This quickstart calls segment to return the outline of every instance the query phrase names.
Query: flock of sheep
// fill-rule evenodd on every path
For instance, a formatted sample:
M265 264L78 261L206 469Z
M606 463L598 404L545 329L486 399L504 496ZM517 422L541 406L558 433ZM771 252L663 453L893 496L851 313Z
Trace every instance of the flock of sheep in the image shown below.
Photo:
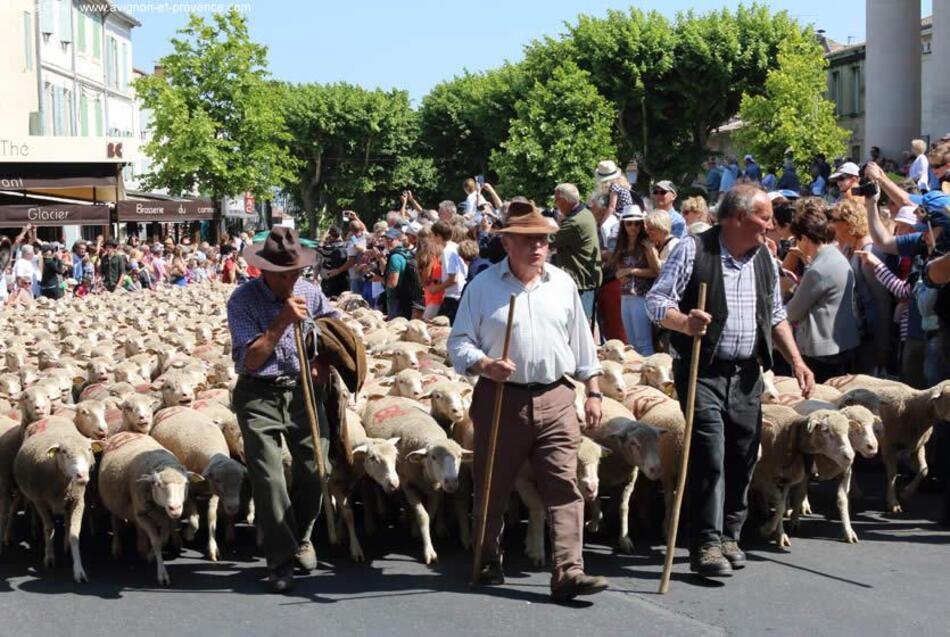
M232 287L212 282L148 294L115 294L8 308L0 316L0 549L23 539L43 540L45 566L55 565L55 516L62 515L76 583L87 580L80 553L80 533L86 527L85 541L104 541L111 529L112 556L121 559L126 524L137 530L139 553L156 563L158 583L171 583L161 555L164 543L194 540L204 514L209 561L219 559L217 519L224 519L223 541L233 541L235 523L254 523L241 433L229 403L235 377L224 308ZM359 536L373 534L388 507L399 506L422 545L422 559L428 564L438 559L431 532L443 533L454 516L461 546L470 547L472 424L468 415L474 380L455 373L446 361L447 322L387 321L356 296L346 294L332 301L367 347L369 375L358 396L350 396L346 414L348 458L331 466L329 484L339 528L329 529L331 542L346 540L352 560L365 560ZM927 472L924 447L936 422L950 420L950 382L924 390L869 376L839 377L817 386L811 400L802 399L795 380L764 375L762 445L752 484L752 503L765 520L760 532L782 547L790 547L788 534L810 510L806 492L810 480L838 480L837 503L844 542L858 542L849 518L849 497L860 497L850 479L854 457L881 457L886 468L888 512L901 511L895 485L899 452L906 452L917 473L900 495L909 499ZM618 551L633 552L629 528L631 501L641 473L640 488L660 488L669 515L686 421L674 395L671 358L665 353L643 358L616 340L602 346L603 426L585 436L578 453L578 486L589 506L588 532L597 533L603 526L601 490L610 492L619 513ZM527 464L519 474L515 490L528 513L525 553L537 567L545 564L545 511ZM21 515L34 515L33 538L14 537ZM355 524L353 499L362 501L362 529ZM292 490L291 456L285 452L285 478ZM579 385L577 405L580 419L584 396Z

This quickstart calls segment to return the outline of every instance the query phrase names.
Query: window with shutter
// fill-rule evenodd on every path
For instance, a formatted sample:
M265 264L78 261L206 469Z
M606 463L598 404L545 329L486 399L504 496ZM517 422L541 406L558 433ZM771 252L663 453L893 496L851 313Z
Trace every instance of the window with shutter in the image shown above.
M53 0L42 0L39 7L40 11L40 28L42 33L47 34L53 33L55 26L55 8Z
M75 133L73 96L71 91L67 89L63 89L63 120L64 135L71 136Z
M64 43L68 43L72 41L72 32L71 11L72 7L71 0L59 0L59 19L58 32L60 41Z
M96 61L101 59L101 38L102 36L100 19L98 15L92 17L92 35L93 41L92 45L93 53L93 57Z
M23 12L23 32L24 54L25 67L28 71L33 69L33 30L31 14L30 12Z
M88 99L84 93L80 95L79 119L80 135L85 137L89 135L89 124L88 120L89 116Z
M107 86L112 86L112 71L113 61L111 53L111 38L106 37L105 60L105 82Z
M103 136L103 115L102 100L101 96L97 96L95 104L95 124L96 136L100 137Z
M82 53L86 53L86 15L81 11L76 11L76 39L78 52Z
M62 89L58 86L53 86L53 134L56 136L62 135Z
M125 92L128 88L129 77L128 76L128 58L127 43L122 41L120 58L121 62L120 88Z

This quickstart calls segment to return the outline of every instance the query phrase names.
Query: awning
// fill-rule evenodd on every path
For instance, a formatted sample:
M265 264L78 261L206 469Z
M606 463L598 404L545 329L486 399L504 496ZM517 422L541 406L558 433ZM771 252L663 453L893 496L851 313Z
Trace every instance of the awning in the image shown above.
M106 225L110 223L110 207L106 205L72 204L48 203L44 202L21 205L0 205L0 228L21 228L28 224L32 224L41 227L79 225Z
M98 162L94 163L42 163L18 162L14 163L0 163L0 190L17 191L26 193L90 201L116 201L125 197L124 188L117 175L117 170L122 166L115 163Z
M190 200L180 201L158 200L127 200L116 203L117 216L118 222L138 222L142 223L157 222L176 222L212 220L215 208L211 200Z

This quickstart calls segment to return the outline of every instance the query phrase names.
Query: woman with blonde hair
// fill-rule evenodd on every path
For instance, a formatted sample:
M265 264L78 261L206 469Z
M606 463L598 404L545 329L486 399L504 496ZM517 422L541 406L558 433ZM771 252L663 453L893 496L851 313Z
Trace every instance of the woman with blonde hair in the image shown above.
M854 200L842 200L831 209L829 217L834 229L839 249L849 261L854 275L854 291L857 328L861 338L861 345L857 351L853 366L854 373L873 374L877 366L882 369L886 366L891 345L891 318L893 314L893 303L890 291L876 278L873 265L864 261L860 255L864 252L868 252L883 260L887 256L875 246L870 235L865 207Z
M696 196L687 198L683 203L681 208L680 213L685 219L687 228L696 223L710 223L710 217L707 203L703 197Z
M914 181L921 192L924 193L929 190L929 162L926 151L926 143L921 139L914 139L911 143L912 152L915 157L909 169L908 177Z
M644 224L644 228L657 253L659 262L658 267L661 268L668 258L674 247L678 244L679 239L672 235L672 219L669 213L661 209L657 209L647 215Z
M608 160L600 161L595 172L598 193L607 197L607 206L603 213L604 218L622 213L627 207L635 203L631 195L631 186L626 177L612 160Z

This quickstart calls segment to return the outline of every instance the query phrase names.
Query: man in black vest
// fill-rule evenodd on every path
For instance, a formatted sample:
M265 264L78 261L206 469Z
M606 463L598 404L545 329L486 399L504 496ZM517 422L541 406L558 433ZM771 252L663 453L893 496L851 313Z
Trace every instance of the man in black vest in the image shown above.
M809 395L815 380L796 347L781 301L777 267L765 246L765 238L773 223L773 210L767 194L751 184L733 187L719 204L718 225L699 235L682 240L671 254L645 301L652 321L672 331L675 385L684 412L687 394L692 337L700 334L702 341L686 495L690 533L691 570L706 577L725 577L745 566L745 556L737 544L747 514L748 488L758 451L761 422L762 369L771 369L773 344L789 362L805 397ZM706 312L697 311L699 283L707 283Z

